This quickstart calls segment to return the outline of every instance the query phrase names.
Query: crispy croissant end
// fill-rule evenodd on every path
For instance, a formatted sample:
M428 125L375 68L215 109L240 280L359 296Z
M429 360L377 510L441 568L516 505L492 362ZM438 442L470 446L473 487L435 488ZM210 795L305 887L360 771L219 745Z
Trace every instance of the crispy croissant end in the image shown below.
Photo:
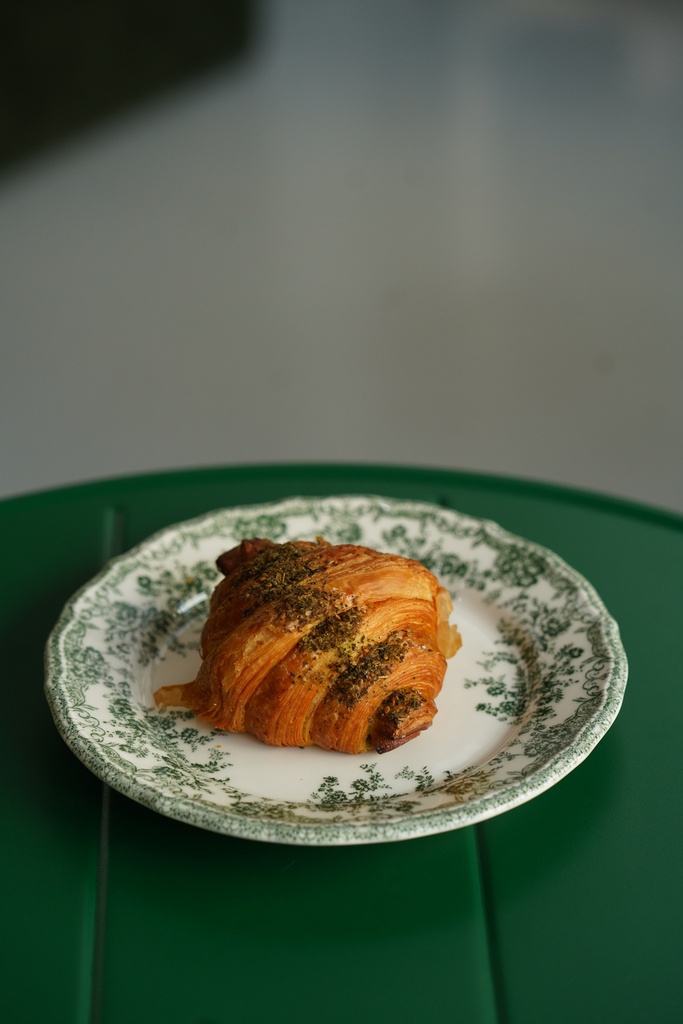
M426 568L416 561L354 545L331 545L323 540L276 543L256 537L219 556L216 564L225 575L212 594L208 618L201 635L201 666L194 682L160 688L154 695L158 707L186 707L219 729L250 733L271 746L315 746L353 754L373 749L381 754L406 742L430 726L437 710L434 701L442 686L447 659L462 645L459 630L448 622L453 607L449 594Z

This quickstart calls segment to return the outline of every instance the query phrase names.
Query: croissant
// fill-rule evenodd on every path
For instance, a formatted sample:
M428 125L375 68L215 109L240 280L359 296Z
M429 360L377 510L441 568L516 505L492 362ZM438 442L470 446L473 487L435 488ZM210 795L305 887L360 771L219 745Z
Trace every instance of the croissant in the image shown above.
M355 545L331 545L323 540L277 543L256 537L219 556L216 564L224 576L213 592L200 643L201 664L197 677L187 684L162 687L154 695L158 707L185 707L218 729L250 733L271 746L312 746L350 753L389 751L412 739L432 724L448 658L462 645L459 631L448 622L452 607L449 594L425 567L417 561Z

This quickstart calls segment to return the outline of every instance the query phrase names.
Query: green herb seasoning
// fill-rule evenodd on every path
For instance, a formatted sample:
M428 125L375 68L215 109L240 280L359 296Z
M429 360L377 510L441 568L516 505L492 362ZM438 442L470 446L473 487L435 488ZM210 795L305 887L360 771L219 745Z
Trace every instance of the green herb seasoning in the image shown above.
M309 632L300 642L300 647L304 650L318 653L335 649L347 648L350 652L353 648L352 640L358 635L358 629L363 617L364 609L356 607L347 608L324 619Z
M403 720L426 703L426 698L420 693L413 689L402 689L389 695L380 707L378 713L383 720L396 727L400 725Z
M324 587L312 582L312 578L320 574L330 561L321 556L322 547L317 545L305 548L293 541L284 544L267 546L248 562L238 567L230 576L230 589L234 592L242 589L243 614L246 619L262 606L272 604L277 615L289 625L299 629L309 621L329 615L334 609L333 597Z
M385 640L373 642L363 647L355 661L338 665L338 673L329 691L328 699L335 699L347 706L351 706L361 699L375 682L389 675L405 658L408 648L408 643L404 636L395 632L389 634Z

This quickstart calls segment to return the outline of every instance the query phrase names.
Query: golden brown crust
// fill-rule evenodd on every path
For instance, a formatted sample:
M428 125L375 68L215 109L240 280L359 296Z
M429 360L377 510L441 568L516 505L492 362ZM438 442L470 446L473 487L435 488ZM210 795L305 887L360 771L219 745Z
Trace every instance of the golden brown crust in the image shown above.
M213 593L201 640L202 664L195 680L183 686L164 687L154 694L158 707L186 706L219 729L250 733L272 746L317 746L356 754L373 748L381 753L407 742L431 725L446 668L446 655L450 657L461 644L457 629L449 624L450 598L431 573L418 562L355 545L330 545L324 541L275 543L255 537L219 557L217 564L225 576Z

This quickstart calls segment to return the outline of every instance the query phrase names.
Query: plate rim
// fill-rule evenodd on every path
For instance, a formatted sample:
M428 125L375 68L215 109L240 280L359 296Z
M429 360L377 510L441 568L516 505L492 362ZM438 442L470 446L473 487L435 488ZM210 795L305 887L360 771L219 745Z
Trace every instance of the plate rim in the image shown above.
M115 790L162 815L219 834L286 845L335 846L397 841L450 831L478 823L519 806L549 789L581 764L610 729L620 712L628 678L628 662L618 625L595 588L586 577L549 548L505 528L492 519L476 516L435 502L370 493L345 493L341 494L294 495L269 501L224 506L163 526L127 550L108 559L100 570L70 596L51 631L45 647L45 693L56 727L69 748L90 771ZM190 530L223 514L263 514L285 511L296 503L310 504L356 501L381 504L400 510L423 510L452 516L457 520L476 524L497 538L522 545L525 551L534 552L564 574L586 595L593 610L598 613L611 659L611 669L602 689L604 700L569 746L558 752L528 777L516 780L508 786L481 794L471 801L443 808L417 809L393 820L289 822L242 816L198 802L187 796L168 795L122 773L105 760L94 740L80 733L75 722L65 721L58 700L63 654L59 643L67 628L77 619L76 608L81 599L105 580L123 562L134 562L144 551L182 530Z

